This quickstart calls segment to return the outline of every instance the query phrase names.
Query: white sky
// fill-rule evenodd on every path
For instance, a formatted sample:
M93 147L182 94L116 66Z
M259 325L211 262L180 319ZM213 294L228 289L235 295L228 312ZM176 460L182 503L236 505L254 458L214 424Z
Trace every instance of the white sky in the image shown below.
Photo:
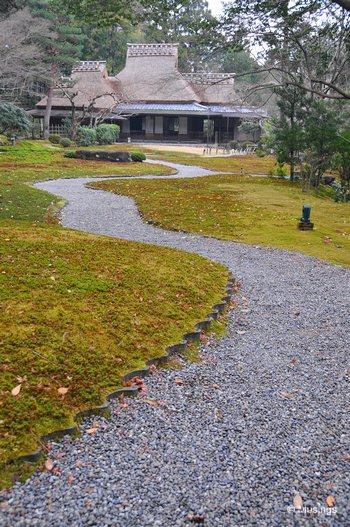
M222 12L222 0L207 0L208 2L209 7L211 10L214 16L217 16L221 14Z

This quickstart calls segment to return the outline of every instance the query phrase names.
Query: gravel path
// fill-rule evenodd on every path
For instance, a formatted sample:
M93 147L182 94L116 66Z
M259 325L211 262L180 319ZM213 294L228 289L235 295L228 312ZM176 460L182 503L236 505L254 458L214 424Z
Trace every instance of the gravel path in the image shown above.
M177 248L203 255L226 265L241 282L238 307L229 316L228 335L217 342L210 340L202 348L203 360L177 371L161 370L147 380L148 395L127 401L127 408L113 402L112 420L85 421L83 435L76 439L67 438L54 446L50 454L60 475L39 471L24 485L16 484L6 499L10 503L0 511L0 526L57 526L170 527L203 524L208 527L230 527L343 526L350 525L349 493L348 376L347 362L349 334L350 270L295 253L269 248L262 248L181 233L167 232L142 223L132 200L104 192L85 188L86 179L42 182L36 186L70 200L62 212L62 224L78 229ZM306 508L298 512L292 510L294 495L300 495ZM325 500L331 496L335 499L334 508L327 507ZM86 433L92 426L97 429L95 434ZM179 376L183 384L174 381Z

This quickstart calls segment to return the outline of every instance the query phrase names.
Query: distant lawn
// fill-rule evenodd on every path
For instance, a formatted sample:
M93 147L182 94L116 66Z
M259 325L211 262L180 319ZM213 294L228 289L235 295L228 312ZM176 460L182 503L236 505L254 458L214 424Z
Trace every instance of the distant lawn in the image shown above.
M8 219L41 220L48 206L58 199L31 187L27 183L48 179L111 175L118 176L132 176L148 174L172 174L172 170L165 166L143 163L118 163L98 161L87 161L63 157L66 150L54 146L43 141L22 141L17 146L0 147L0 219Z
M288 181L270 178L229 175L223 175L195 179L126 181L109 181L93 184L93 186L129 196L135 199L144 218L153 220L166 228L182 230L253 244L269 245L300 252L346 266L350 266L350 205L334 202L327 198L318 197L313 193L308 194L302 193L299 186ZM305 202L312 206L312 220L315 224L315 230L311 232L303 232L296 229L302 206ZM210 164L224 161L212 159ZM252 157L251 164L255 163L256 159Z
M229 172L240 173L241 171L245 174L267 174L271 168L275 166L276 160L274 156L259 157L254 155L236 155L221 157L213 157L204 155L192 154L186 152L172 151L169 145L169 151L157 149L156 146L144 144L127 144L113 145L107 148L114 150L125 150L129 151L138 150L143 152L152 159L157 160L163 160L175 163L199 166L205 168L220 172Z
M174 250L77 232L44 223L47 207L59 199L29 186L28 182L60 177L170 173L165 167L143 163L120 164L80 161L63 157L63 151L42 142L25 141L17 146L0 149L0 442L0 485L9 486L14 472L23 478L33 470L33 465L8 465L7 461L35 450L40 435L71 425L73 416L78 410L98 405L107 393L119 387L122 374L144 365L147 359L163 354L167 345L178 342L184 333L193 329L193 325L205 316L224 293L227 279L226 269L201 257ZM20 393L14 395L10 392L20 384ZM69 389L64 396L57 391L61 387Z

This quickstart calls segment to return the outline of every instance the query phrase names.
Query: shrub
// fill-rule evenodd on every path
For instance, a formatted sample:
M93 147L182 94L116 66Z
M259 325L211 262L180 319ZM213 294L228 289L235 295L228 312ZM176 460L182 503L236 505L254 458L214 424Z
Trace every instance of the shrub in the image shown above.
M76 158L76 154L75 151L68 151L64 153L64 157L69 158Z
M77 129L77 141L78 145L83 146L89 146L93 145L96 141L96 129L87 127L85 126L79 126Z
M102 124L97 126L96 130L96 134L97 142L100 144L112 144L118 139L120 131L120 127L118 125L110 124Z
M284 163L278 162L273 169L269 170L269 175L272 176L276 176L280 178L286 178L284 177L288 176L288 169L285 165Z
M0 146L4 146L9 144L8 138L4 135L0 135Z
M133 162L141 162L147 159L144 153L137 151L133 151L135 152L130 152L130 155Z
M11 103L0 103L0 134L4 134L8 137L20 135L28 135L30 131L31 122L26 113L23 109L18 107Z
M232 140L229 142L231 149L238 149L239 147L239 142L235 140Z
M62 147L66 148L71 146L73 142L68 138L64 137L62 138L61 138L59 143Z
M61 139L61 136L57 134L50 134L48 138L49 141L53 144L59 144Z
M259 157L265 157L266 155L266 154L265 150L258 148L257 150L256 148L255 154Z

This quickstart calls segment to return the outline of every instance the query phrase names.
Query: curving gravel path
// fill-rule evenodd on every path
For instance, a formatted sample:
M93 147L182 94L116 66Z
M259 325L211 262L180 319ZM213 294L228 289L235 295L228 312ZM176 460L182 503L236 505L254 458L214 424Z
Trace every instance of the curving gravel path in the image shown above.
M83 435L76 439L67 438L54 446L50 454L60 475L40 471L23 485L17 484L5 498L9 503L0 512L0 526L47 526L180 527L202 524L208 527L350 526L349 437L348 361L349 337L350 270L295 253L275 249L250 246L182 233L167 232L142 222L133 201L128 198L86 188L87 179L46 181L35 185L70 201L62 212L62 225L92 232L173 247L200 254L226 265L241 282L238 307L229 316L228 335L218 341L209 340L202 348L203 362L183 366L181 371L161 370L147 380L148 396L127 401L127 408L114 402L112 420L95 419L96 434L86 433L93 421L86 421ZM297 493L302 497L304 510L292 511L293 499ZM203 169L179 167L181 176L189 170L198 175ZM327 507L326 500L331 495L335 500L334 508ZM183 384L175 383L176 377L181 377Z

